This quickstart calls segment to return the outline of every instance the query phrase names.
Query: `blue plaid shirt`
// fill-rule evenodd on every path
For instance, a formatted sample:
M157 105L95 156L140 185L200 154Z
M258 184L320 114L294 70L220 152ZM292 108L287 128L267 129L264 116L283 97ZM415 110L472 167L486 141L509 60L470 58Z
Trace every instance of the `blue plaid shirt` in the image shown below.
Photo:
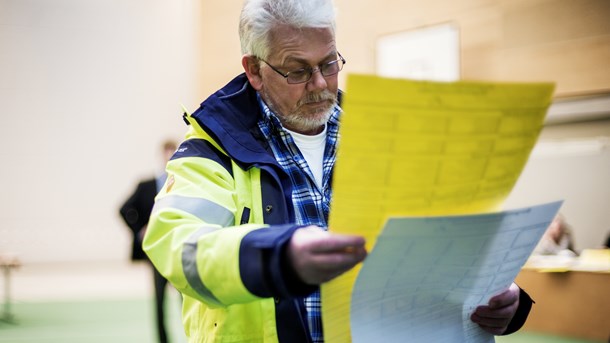
M327 123L326 142L323 160L323 172L322 189L318 188L313 175L305 159L295 143L292 137L282 126L278 118L258 95L259 104L264 114L258 125L270 145L275 157L279 164L289 176L292 184L292 200L295 211L297 225L316 225L326 229L330 207L330 202L332 191L330 186L331 182L332 171L336 158L337 143L338 139L339 118L341 111L339 105L335 106ZM308 323L313 342L323 342L320 295L319 290L304 299L307 310Z

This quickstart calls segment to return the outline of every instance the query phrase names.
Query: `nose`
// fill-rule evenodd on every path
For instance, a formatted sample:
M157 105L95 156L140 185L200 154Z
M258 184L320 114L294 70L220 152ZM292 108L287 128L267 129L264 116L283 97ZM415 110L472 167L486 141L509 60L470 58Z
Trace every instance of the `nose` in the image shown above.
M319 68L314 68L312 71L312 75L310 80L307 83L307 87L309 91L323 89L327 88L327 83Z

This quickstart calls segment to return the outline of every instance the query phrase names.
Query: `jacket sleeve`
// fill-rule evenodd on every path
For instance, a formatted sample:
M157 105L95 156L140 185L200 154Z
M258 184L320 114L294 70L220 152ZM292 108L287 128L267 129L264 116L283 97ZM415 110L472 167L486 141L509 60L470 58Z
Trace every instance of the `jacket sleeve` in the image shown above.
M155 266L179 291L202 302L213 308L248 302L275 295L279 292L271 285L276 274L272 273L272 265L278 258L270 259L263 256L274 256L287 241L297 226L291 225L267 226L256 220L252 221L259 224L242 224L244 213L262 211L255 203L260 191L255 183L243 185L244 180L238 185L232 173L218 155L214 156L213 149L201 140L182 144L181 149L191 149L191 153L185 153L172 159L167 165L168 179L157 197L144 240L144 249ZM244 236L258 231L267 232L264 240L255 234L245 241ZM244 196L245 190L249 190L252 194ZM254 212L246 217L256 216ZM248 278L248 286L244 281ZM243 255L249 258L239 258Z
M292 235L300 226L289 224L272 227L266 230L256 230L247 234L242 241L240 261L242 279L246 287L255 294L261 297L289 298L299 296L306 296L318 289L318 285L310 285L302 282L288 262L286 251L287 246Z

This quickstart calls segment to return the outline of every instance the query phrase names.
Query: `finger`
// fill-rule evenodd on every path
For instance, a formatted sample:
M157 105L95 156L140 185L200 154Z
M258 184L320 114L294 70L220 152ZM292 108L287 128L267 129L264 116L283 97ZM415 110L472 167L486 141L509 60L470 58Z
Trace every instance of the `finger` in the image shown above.
M506 318L498 319L500 318L495 318L483 317L479 316L475 313L471 316L471 320L485 330L496 334L500 334L504 332L510 323L510 319Z
M489 301L489 307L493 309L494 308L500 308L508 306L518 302L519 298L519 293L520 291L518 286L513 282L510 287L503 292L497 295L492 297Z
M360 257L353 254L337 253L332 254L327 254L309 255L307 258L307 267L303 272L303 280L313 284L319 284L330 280L346 272L352 268L358 263L362 261L367 254L364 254Z
M483 316L478 313L474 312L470 318L475 323L487 326L494 327L502 327L507 326L510 321L510 316L508 317L498 317L494 316L494 317Z
M311 252L314 253L345 252L359 251L364 248L365 244L364 238L360 236L331 234L324 237L320 237L320 239L314 242L311 242Z
M501 335L505 332L507 327L491 327L480 324L479 323L479 327L480 327L484 330L494 335Z
M358 263L363 261L367 254L365 248L356 248L351 251L344 251L328 253L315 253L310 255L310 262L318 266L318 268L323 270L342 269L349 269Z
M514 303L510 305L500 308L492 308L489 306L478 306L474 313L481 317L486 318L512 318L517 307Z
M293 244L300 246L309 251L314 252L329 252L346 250L348 251L360 247L364 247L365 241L362 236L353 235L337 234L326 231L319 227L315 226L309 226L307 227L296 230L291 240Z
M492 297L489 302L488 306L493 309L506 307L511 305L518 301L518 295L516 295L510 292L505 292L501 294L493 297Z

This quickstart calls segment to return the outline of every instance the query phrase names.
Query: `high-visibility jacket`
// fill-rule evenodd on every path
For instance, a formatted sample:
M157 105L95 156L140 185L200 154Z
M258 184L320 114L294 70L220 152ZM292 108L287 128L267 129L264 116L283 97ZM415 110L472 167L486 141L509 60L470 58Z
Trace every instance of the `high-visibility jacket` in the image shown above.
M186 138L167 165L168 180L157 196L143 244L146 252L155 266L183 295L183 324L190 342L311 342L303 298L317 288L300 282L282 258L283 251L292 234L299 226L294 224L294 211L291 200L291 188L289 178L278 164L258 128L257 122L261 115L255 91L243 73L205 101L195 113L184 116L190 125Z
M300 282L282 256L287 243L297 227L291 199L291 187L289 178L278 164L257 125L261 113L255 91L243 73L204 101L195 113L184 116L190 127L185 140L167 165L168 178L155 203L143 244L144 249L156 267L183 295L183 324L190 342L311 342L303 298L317 288ZM526 292L521 291L518 310L505 333L515 332L524 324L533 302Z

